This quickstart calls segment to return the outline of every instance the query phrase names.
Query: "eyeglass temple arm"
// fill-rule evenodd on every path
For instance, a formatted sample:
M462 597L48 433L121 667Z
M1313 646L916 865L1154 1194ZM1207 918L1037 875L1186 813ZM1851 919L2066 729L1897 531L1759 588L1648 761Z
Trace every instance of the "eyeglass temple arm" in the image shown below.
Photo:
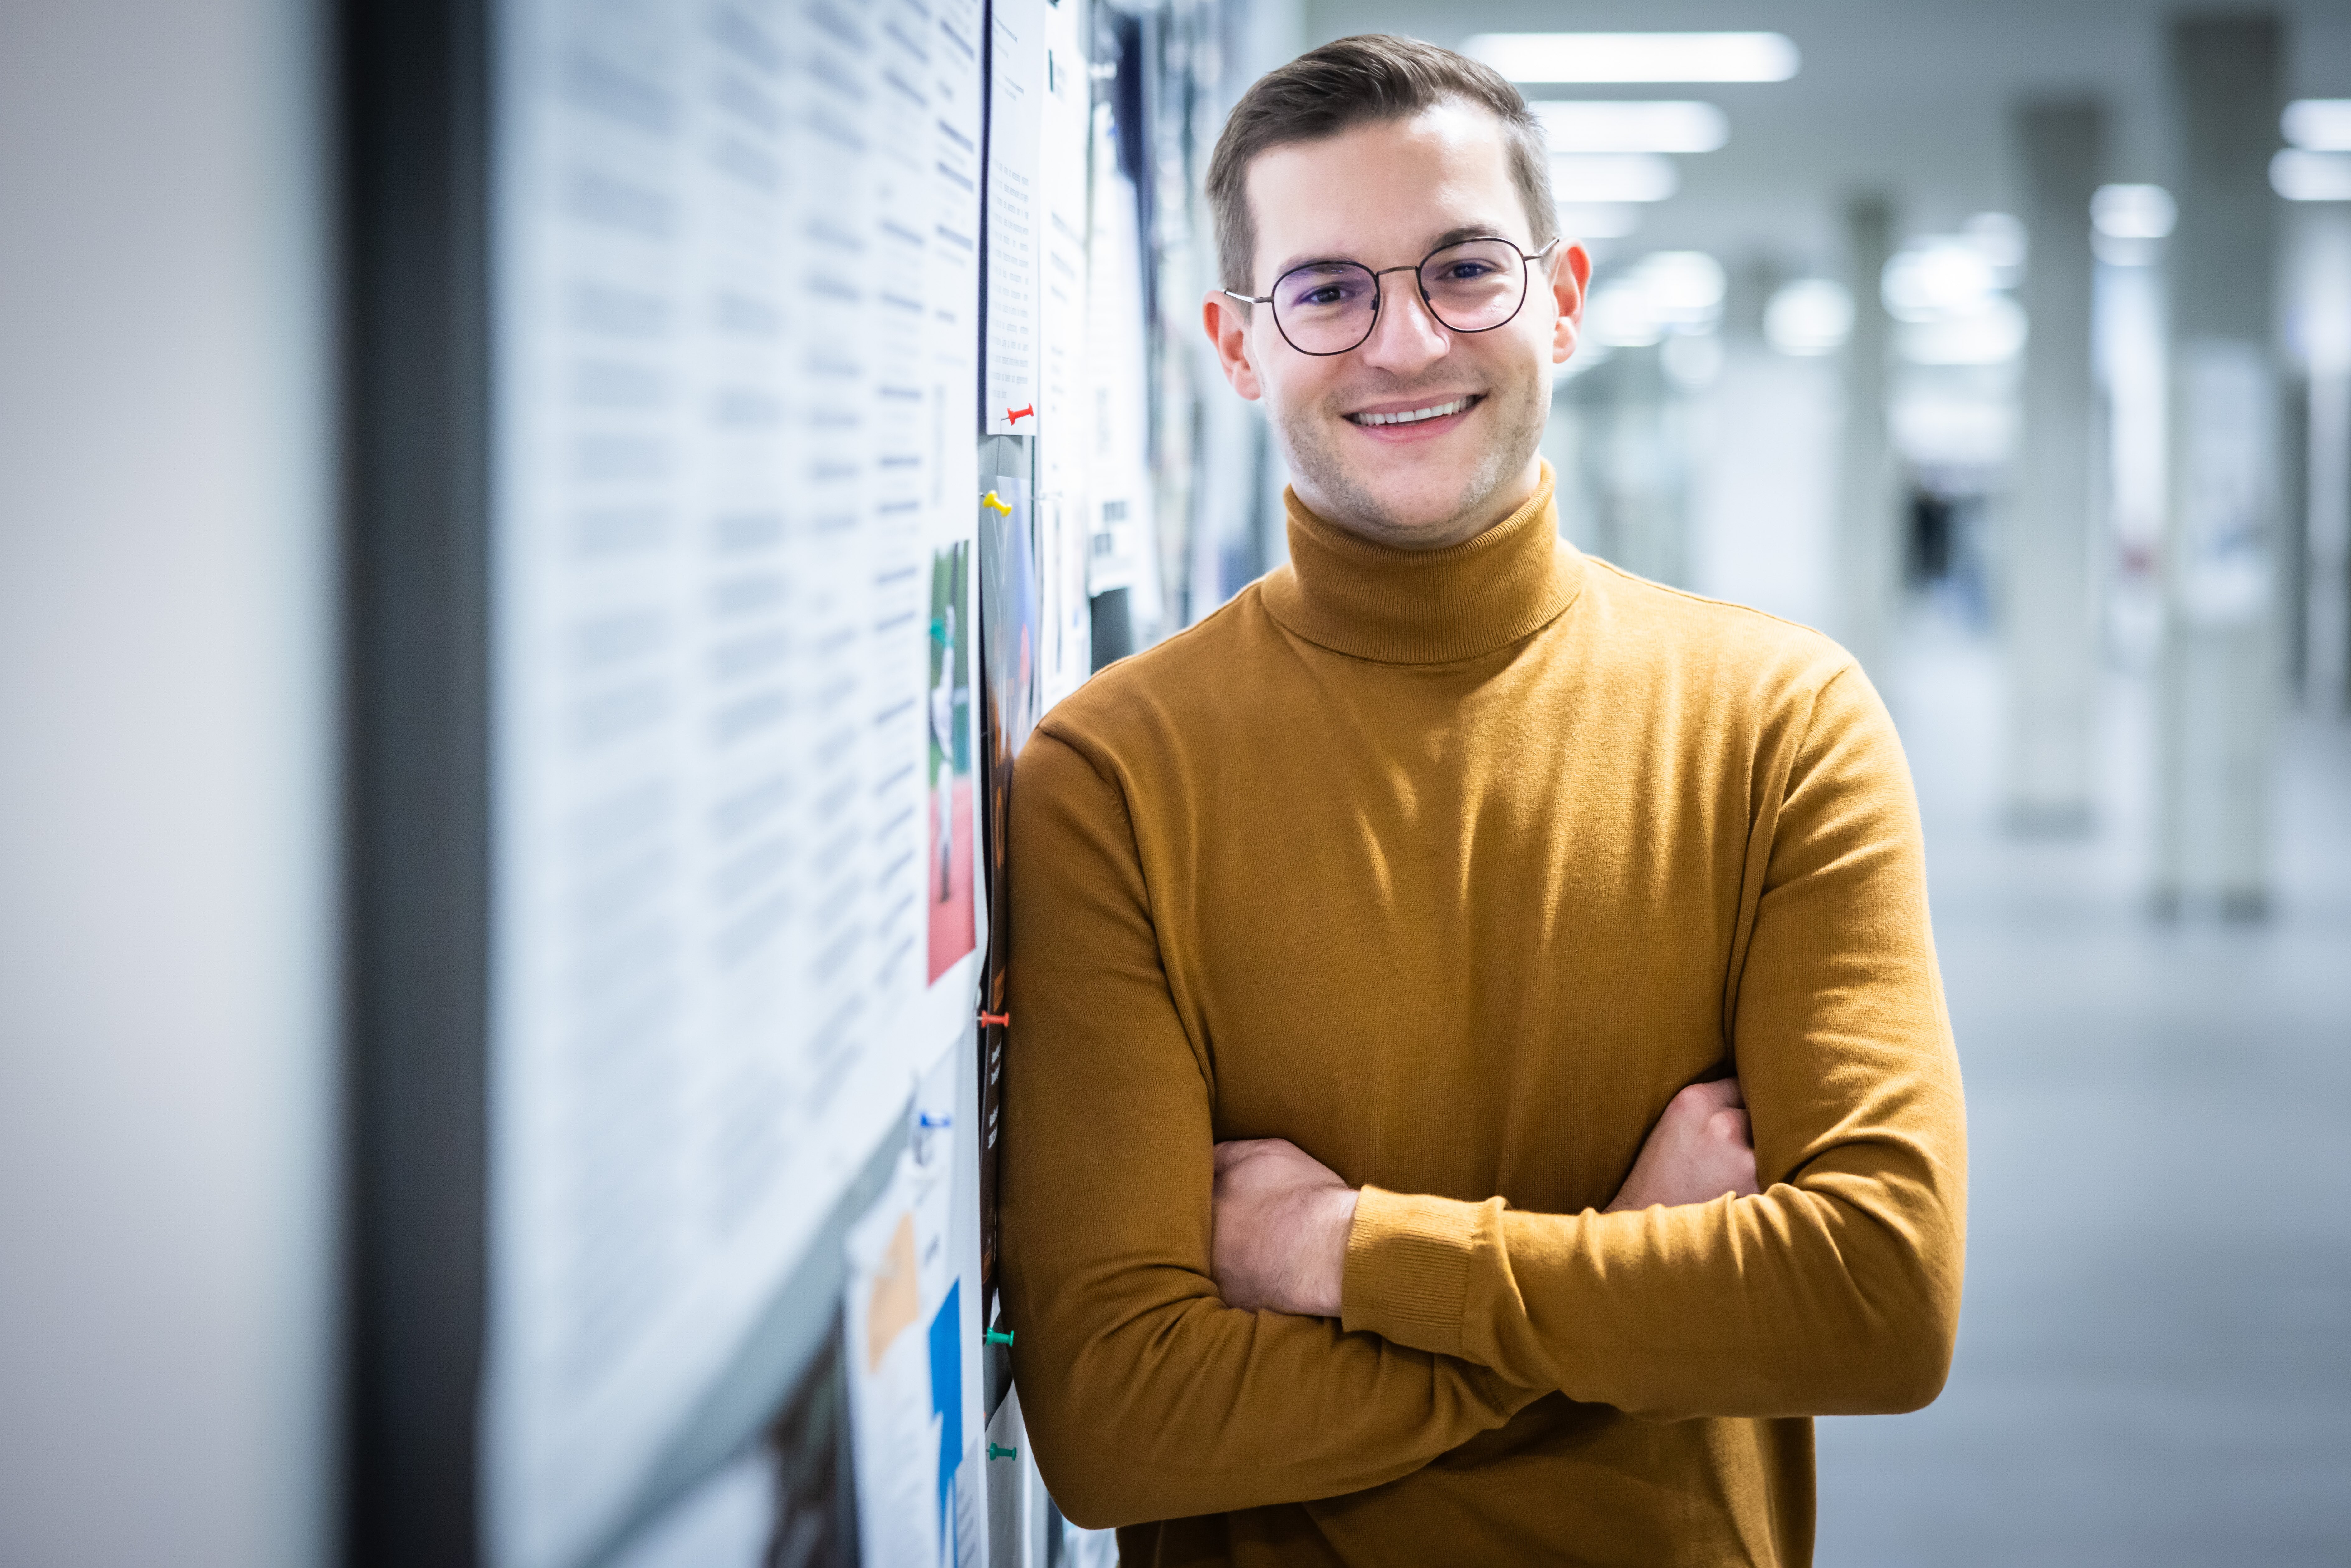
M1219 292L1238 301L1248 303L1272 303L1272 296L1258 297L1248 296L1228 288L1220 288Z

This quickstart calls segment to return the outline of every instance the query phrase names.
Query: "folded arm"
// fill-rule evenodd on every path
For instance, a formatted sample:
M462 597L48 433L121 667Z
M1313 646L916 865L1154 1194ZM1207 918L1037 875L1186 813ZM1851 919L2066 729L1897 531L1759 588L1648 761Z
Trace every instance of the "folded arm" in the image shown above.
M1890 719L1855 669L1825 685L1758 800L1747 859L1759 891L1732 966L1725 1012L1763 1190L1689 1206L1554 1215L1512 1211L1500 1197L1477 1203L1364 1188L1352 1218L1343 1290L1343 1324L1395 1343L1468 1358L1510 1381L1662 1418L1894 1412L1923 1406L1940 1390L1955 1338L1963 1251L1965 1134L1958 1070L1931 942L1916 802Z
M1014 790L1011 1007L1018 1043L1008 1054L1001 1202L1005 1293L1023 1411L1040 1467L1058 1503L1079 1524L1099 1527L1341 1495L1406 1475L1541 1396L1464 1359L1344 1330L1336 1321L1232 1307L1212 1278L1213 1099L1209 1067L1186 1033L1168 992L1134 846L1118 791L1069 745L1040 730L1023 751Z

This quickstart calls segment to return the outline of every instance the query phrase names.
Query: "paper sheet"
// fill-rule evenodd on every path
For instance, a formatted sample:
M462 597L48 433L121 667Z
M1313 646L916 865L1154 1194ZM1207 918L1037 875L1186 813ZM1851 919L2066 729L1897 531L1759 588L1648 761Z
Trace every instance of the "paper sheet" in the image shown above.
M989 434L1030 434L1039 428L1040 274L1046 216L1040 185L1046 62L1045 26L1046 0L989 0L989 104L986 200L987 256L983 429Z
M849 1281L844 1300L851 1418L857 1469L862 1560L872 1568L931 1568L956 1561L956 1492L965 1451L965 1317L949 1235L955 1128L934 1129L903 1157L888 1188L848 1236Z
M651 1465L735 1350L905 1100L917 1061L969 1035L976 954L934 951L924 892L938 859L930 841L931 624L937 552L971 540L980 6L967 0L886 0L853 9L747 1L708 11L642 0L510 0L499 9L496 212L493 1000L485 1504L492 1558L506 1568L569 1568L622 1524Z
M1078 0L1060 0L1045 7L1046 63L1040 183L1045 213L1040 315L1040 427L1037 436L1037 537L1040 580L1039 675L1040 709L1049 709L1085 679L1091 669L1090 616L1085 580L1091 533L1087 498L1094 421L1086 386L1088 326L1089 168L1092 141L1091 80Z

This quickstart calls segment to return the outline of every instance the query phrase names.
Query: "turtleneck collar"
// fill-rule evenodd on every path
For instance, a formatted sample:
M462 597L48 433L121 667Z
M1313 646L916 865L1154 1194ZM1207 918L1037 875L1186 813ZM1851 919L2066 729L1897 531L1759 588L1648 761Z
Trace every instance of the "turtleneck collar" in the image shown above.
M1473 658L1525 639L1557 617L1573 600L1582 584L1583 563L1579 552L1558 538L1552 467L1545 461L1536 493L1511 516L1468 541L1438 550L1415 551L1370 542L1319 517L1286 490L1290 564L1267 576L1262 590L1264 606L1280 624L1308 641L1343 654L1389 664L1435 664Z

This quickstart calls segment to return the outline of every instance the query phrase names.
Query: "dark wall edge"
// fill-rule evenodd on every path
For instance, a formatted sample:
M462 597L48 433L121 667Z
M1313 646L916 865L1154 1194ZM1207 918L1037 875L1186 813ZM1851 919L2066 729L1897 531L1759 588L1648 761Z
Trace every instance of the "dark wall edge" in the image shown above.
M341 0L334 11L340 137L346 727L347 1221L342 1558L352 1568L469 1568L481 1557L476 1435L485 1294L487 950L489 898L488 642L488 39L485 0Z

